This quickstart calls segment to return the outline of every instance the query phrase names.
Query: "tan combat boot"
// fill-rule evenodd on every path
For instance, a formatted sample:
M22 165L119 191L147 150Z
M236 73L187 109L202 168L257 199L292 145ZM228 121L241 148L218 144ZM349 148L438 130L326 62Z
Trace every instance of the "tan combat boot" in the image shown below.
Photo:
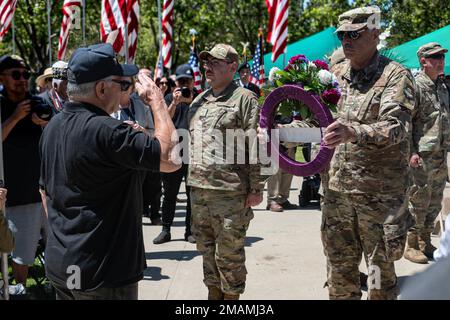
M239 294L229 294L225 293L224 296L224 300L239 300Z
M414 233L408 233L406 250L405 250L404 254L404 258L411 261L415 263L426 264L428 263L428 260L426 256L419 249L418 239L418 235Z
M224 300L224 295L220 288L213 286L208 286L208 300Z
M427 232L422 232L419 237L419 247L421 251L427 258L432 259L433 259L433 254L434 252L437 248L432 245L430 232L426 231Z

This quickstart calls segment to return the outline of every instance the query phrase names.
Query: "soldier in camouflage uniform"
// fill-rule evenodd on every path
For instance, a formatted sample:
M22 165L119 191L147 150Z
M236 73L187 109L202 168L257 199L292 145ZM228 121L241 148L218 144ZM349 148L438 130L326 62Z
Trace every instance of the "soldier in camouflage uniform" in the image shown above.
M413 119L413 125L410 166L412 167L413 185L411 189L409 207L416 221L415 225L408 234L407 248L404 255L406 259L418 263L428 263L428 258L432 259L435 248L431 243L430 235L434 227L434 222L442 207L443 192L445 187L447 176L447 149L449 145L449 134L450 130L449 119L449 97L447 88L439 76L443 73L446 49L436 42L432 42L421 46L417 53L421 67L421 71L416 77L417 93L418 101L415 115Z
M210 51L200 52L200 59L204 61L207 81L211 88L198 96L192 103L189 110L189 128L191 136L191 155L187 183L191 188L192 226L198 249L203 256L204 283L209 289L208 299L224 299L237 300L244 291L246 276L244 244L247 229L253 216L252 206L258 205L262 200L262 193L264 182L259 165L239 164L229 164L224 161L229 150L224 151L221 156L212 146L219 146L222 151L232 143L226 139L226 129L240 129L246 132L256 130L259 119L259 107L254 93L236 85L232 80L238 66L238 55L235 49L228 45L218 44ZM248 159L250 145L246 144L243 151Z
M327 262L328 285L330 299L361 299L359 265L364 255L369 272L368 299L395 299L397 295L397 281L393 262L402 257L408 228L412 225L412 219L407 208L407 198L409 182L408 163L412 111L414 107L414 78L405 68L378 53L377 48L380 33L379 20L380 10L376 7L366 7L351 10L339 16L338 36L341 40L346 59L335 64L332 69L338 80L342 94L338 107L337 120L325 129L324 143L335 151L328 171L322 174L323 190L321 235Z

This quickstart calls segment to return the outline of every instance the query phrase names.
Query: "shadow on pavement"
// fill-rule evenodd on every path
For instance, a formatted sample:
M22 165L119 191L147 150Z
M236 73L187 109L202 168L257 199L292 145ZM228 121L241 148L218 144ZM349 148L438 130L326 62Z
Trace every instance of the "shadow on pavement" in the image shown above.
M172 251L150 252L146 252L144 257L148 260L157 260L159 259L183 261L189 261L201 254L197 251L192 250L188 251L181 250L177 251Z
M259 241L264 240L264 238L258 237L246 237L245 241L245 245L246 247L250 247L255 243Z
M143 280L154 281L158 281L164 279L168 279L171 277L164 275L162 275L161 272L161 268L159 267L148 267L148 268L144 270L144 276Z
M400 289L411 276L398 276L397 279L397 284Z

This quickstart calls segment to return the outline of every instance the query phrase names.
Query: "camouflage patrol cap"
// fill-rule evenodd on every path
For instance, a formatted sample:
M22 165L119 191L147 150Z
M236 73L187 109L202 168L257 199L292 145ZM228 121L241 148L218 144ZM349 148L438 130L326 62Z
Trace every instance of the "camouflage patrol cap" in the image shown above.
M442 47L439 43L435 42L431 42L426 44L425 44L420 47L417 52L417 55L419 59L423 57L425 57L425 58L438 53L445 53L449 51L447 49Z
M232 46L225 44L218 44L214 46L212 50L208 51L202 51L199 55L200 59L205 60L210 56L211 56L217 59L223 60L227 60L231 62L238 62L239 60L239 56L237 52Z
M367 26L370 29L380 29L381 11L377 6L370 6L368 7L363 7L350 10L340 15L338 19L339 24L338 28L335 32L346 31L357 31Z

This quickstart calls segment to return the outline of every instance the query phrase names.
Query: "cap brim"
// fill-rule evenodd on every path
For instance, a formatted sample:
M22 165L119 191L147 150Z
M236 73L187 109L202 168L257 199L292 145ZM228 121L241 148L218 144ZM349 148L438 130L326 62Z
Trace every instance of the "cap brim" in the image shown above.
M345 32L354 31L358 31L362 29L367 26L367 23L362 23L356 24L346 23L348 24L344 24L339 27L338 28L335 32L335 33L344 31Z
M201 53L200 51L199 58L202 60L207 60L208 57L211 56L210 52L208 51L202 51Z
M45 80L49 78L53 78L53 76L48 74L46 75L40 75L40 76L36 78L36 83L39 87L43 88L45 85Z
M442 53L446 53L449 51L445 48L440 47L442 48L437 48L426 53L425 57L427 57L435 54Z
M138 74L139 73L139 69L136 65L132 64L121 64L122 71L122 75L120 76L129 77L134 76Z

